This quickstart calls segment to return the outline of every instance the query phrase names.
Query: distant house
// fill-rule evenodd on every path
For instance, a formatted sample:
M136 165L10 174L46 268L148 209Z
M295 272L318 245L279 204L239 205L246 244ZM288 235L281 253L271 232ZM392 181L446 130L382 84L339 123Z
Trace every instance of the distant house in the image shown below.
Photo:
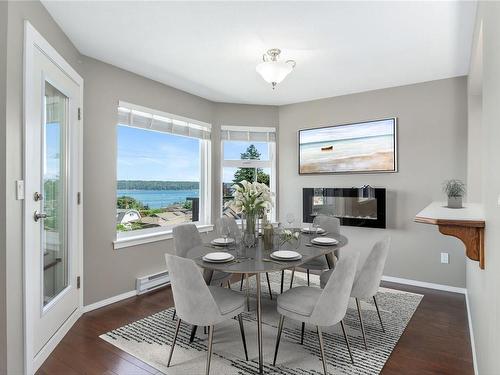
M124 224L133 222L137 222L141 220L141 217L140 212L134 209L118 209L117 211L116 220L117 224Z

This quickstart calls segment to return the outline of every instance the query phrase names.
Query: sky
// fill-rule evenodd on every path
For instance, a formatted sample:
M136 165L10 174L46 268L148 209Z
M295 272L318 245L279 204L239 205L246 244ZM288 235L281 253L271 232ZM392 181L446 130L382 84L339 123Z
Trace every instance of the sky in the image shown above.
M199 139L185 137L119 125L117 128L118 146L117 180L148 180L171 181L200 181L200 162ZM244 142L225 142L224 152L227 159L240 159L240 153L244 152L250 143ZM268 155L266 143L254 143L262 155L262 159ZM224 172L224 180L228 176ZM234 170L229 172L234 174Z
M45 127L45 154L44 177L46 179L52 179L57 178L60 174L60 166L59 162L60 152L60 130L59 123L47 123Z
M354 124L350 125L334 126L316 129L304 130L300 132L300 143L302 144L320 142L326 142L336 140L348 139L365 137L383 135L393 135L393 119L388 119L386 120L381 120L363 123Z

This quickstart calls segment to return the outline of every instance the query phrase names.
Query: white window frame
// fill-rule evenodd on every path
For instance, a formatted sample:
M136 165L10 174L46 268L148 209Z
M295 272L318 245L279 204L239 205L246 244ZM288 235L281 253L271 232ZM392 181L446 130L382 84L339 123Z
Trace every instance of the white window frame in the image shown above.
M211 187L212 183L211 170L211 140L194 137L187 138L198 138L200 146L200 167L199 200L199 221L193 222L201 232L211 231L213 227L211 224ZM114 249L118 249L148 243L169 239L173 237L172 232L173 226L159 227L120 232L116 231L115 238L113 242ZM117 107L124 107L133 110L184 122L201 126L211 130L211 124L188 118L121 101L120 101ZM167 134L182 137L183 135L165 132ZM134 128L147 131L148 129L130 126ZM118 154L116 154L116 168L118 165ZM115 126L129 126L121 124L117 122ZM150 131L163 132L151 129ZM115 187L115 195L117 190Z
M221 216L223 213L223 201L224 197L223 192L223 178L224 168L268 168L271 170L270 183L270 189L273 196L273 207L270 213L270 218L271 222L276 222L277 187L276 148L276 141L254 141L257 143L268 143L268 150L269 160L225 160L224 149L224 142L239 142L250 143L253 141L237 140L221 140L221 180L219 186L221 194L221 204L219 210ZM232 126L222 125L221 128L225 130L261 132L272 132L276 133L276 127L258 127L236 126Z

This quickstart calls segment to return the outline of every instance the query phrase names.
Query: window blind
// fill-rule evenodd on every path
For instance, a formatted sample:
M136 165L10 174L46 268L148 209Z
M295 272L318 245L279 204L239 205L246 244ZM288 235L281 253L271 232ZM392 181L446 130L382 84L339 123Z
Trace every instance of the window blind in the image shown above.
M276 142L276 129L274 128L245 127L227 126L221 126L221 139L229 141L243 141L266 142Z
M118 108L118 124L139 128L174 134L184 136L206 140L211 139L211 130L209 124L193 123L186 119L177 119L167 115L159 115L161 114L135 109L120 105Z

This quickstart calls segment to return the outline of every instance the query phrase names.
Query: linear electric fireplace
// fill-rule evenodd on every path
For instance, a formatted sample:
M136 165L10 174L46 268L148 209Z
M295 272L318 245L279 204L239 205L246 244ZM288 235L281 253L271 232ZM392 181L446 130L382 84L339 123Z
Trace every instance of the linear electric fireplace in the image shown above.
M386 228L386 188L373 188L369 186L364 186L360 188L303 188L303 222L309 223L313 221L315 216L319 214L324 214L334 216L340 219L341 225L380 228Z

